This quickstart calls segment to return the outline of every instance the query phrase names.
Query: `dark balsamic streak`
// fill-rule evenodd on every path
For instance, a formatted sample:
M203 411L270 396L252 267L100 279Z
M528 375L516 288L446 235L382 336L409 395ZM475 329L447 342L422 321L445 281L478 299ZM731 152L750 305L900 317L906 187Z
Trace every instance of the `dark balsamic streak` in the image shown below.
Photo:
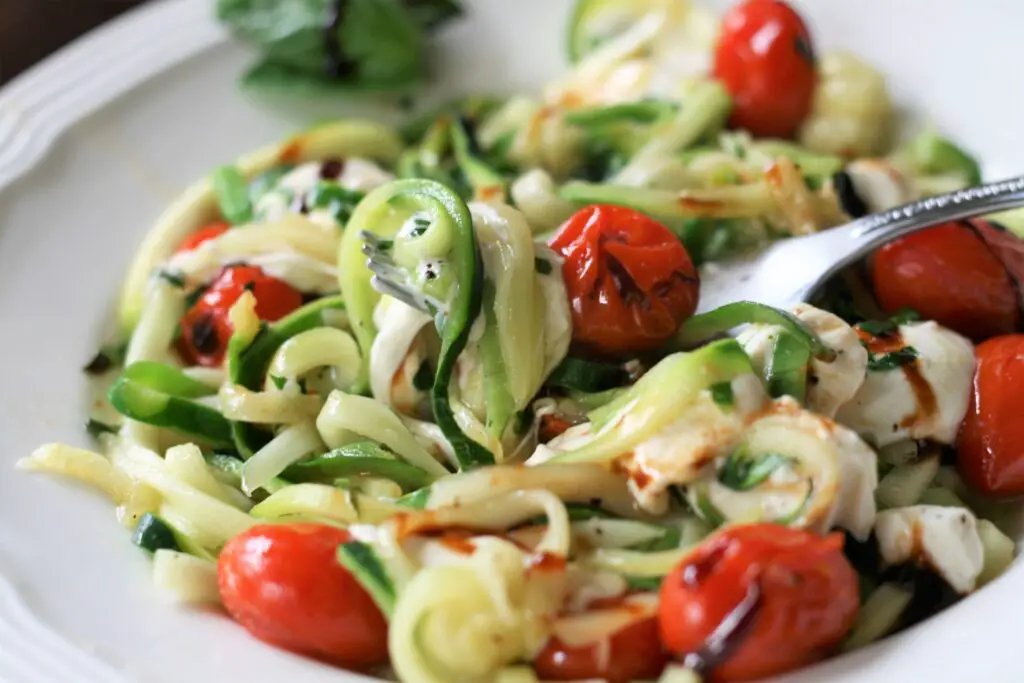
M749 585L745 597L733 610L729 612L707 639L701 649L684 657L683 664L701 675L705 675L726 660L740 645L755 623L761 601L761 590L756 579Z

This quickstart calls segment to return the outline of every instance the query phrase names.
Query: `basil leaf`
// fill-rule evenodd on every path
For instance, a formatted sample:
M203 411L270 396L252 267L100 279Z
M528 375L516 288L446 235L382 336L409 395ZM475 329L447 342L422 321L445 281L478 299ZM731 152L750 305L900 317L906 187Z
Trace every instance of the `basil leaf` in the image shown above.
M248 183L239 170L234 166L222 166L214 171L210 179L223 217L232 224L237 225L248 223L252 218L252 206L250 198Z
M919 354L915 348L908 346L896 351L882 354L874 354L869 352L868 365L868 370L873 371L891 371L916 360Z
M778 453L770 452L753 458L742 448L733 452L726 460L718 473L718 481L725 486L735 491L747 491L755 488L766 480L775 470L791 462L791 458Z

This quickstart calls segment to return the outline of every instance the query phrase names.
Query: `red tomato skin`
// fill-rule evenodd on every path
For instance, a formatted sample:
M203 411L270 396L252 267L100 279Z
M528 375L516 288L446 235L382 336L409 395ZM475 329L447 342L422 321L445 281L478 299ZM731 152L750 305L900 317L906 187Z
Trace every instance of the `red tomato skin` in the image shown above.
M714 57L713 74L733 96L733 110L730 123L733 127L745 129L760 137L791 137L811 111L817 80L813 46L808 28L799 14L787 4L778 0L748 0L734 6L725 16Z
M175 252L178 253L194 250L204 243L220 236L230 229L231 225L225 222L214 222L203 227L191 234L182 241Z
M1020 392L1024 383L1024 335L1017 334L993 338L976 347L976 365L973 390L968 409L957 440L957 471L971 487L988 496L1006 497L1024 494L1024 423L1020 420L1024 411L1024 395Z
M767 523L728 527L705 541L663 580L660 599L660 633L665 646L679 658L700 651L708 637L727 615L738 607L752 589L760 593L745 631L736 634L733 648L705 675L710 683L752 680L772 676L818 661L828 655L852 627L859 609L858 575L842 553L843 537L840 533L823 537L804 531Z
M603 654L599 644L569 647L553 636L533 662L535 671L541 680L564 681L574 681L594 679L603 679L610 683L629 683L635 680L658 679L669 660L669 655L661 644L657 617L648 617L630 624L612 636L607 650Z
M302 294L283 281L265 274L259 267L240 265L225 268L181 320L182 337L177 347L185 360L194 364L215 368L221 364L232 333L232 328L228 319L228 312L247 289L251 290L256 300L255 314L262 320L272 322L278 320L300 307L303 302Z
M337 546L352 539L346 530L319 524L269 524L255 526L231 540L222 550L218 560L218 582L224 605L233 618L256 637L275 646L348 668L363 669L387 662L387 623L373 600L336 558Z
M1020 300L1016 285L999 258L968 222L954 222L939 225L901 238L881 248L874 256L872 270L873 287L880 306L890 314L907 307L917 310L925 319L931 319L976 341L1016 331L1020 323Z
M563 273L572 309L574 346L585 353L599 356L616 357L652 349L665 342L696 309L699 296L699 277L685 247L668 228L644 214L628 208L608 205L593 205L580 210L566 221L549 245L564 258Z

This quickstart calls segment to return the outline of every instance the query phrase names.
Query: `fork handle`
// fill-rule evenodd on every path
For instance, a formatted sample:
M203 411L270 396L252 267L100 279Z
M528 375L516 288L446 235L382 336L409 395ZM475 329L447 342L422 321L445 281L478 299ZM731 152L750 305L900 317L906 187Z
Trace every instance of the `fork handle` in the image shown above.
M889 241L931 225L974 217L995 212L1024 206L1024 176L963 189L927 198L882 212L860 218L847 225L844 231L858 243L856 253L851 254L849 261L853 261Z

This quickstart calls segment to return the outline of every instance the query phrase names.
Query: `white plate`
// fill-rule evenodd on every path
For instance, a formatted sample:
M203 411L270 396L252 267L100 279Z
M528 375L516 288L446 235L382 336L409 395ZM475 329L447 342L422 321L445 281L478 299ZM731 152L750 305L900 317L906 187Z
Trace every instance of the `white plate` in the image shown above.
M56 480L14 474L10 465L45 441L88 442L81 427L90 395L80 369L101 340L122 271L149 224L182 187L217 164L325 115L351 113L340 105L305 106L250 101L233 86L249 55L230 43L209 17L211 0L164 0L137 11L75 44L0 91L0 452L0 679L14 683L115 683L341 681L360 679L256 643L221 615L178 609L152 590L148 564L115 521L111 507L97 496ZM989 178L1021 171L1024 163L1024 129L1019 120L1020 26L1024 25L1024 5L997 0L910 2L871 0L848 3L802 2L820 47L848 47L887 70L896 98L981 155ZM794 681L1020 681L1024 657L1017 635L1024 626L1024 567L1017 566L994 584L927 623L875 647L797 674ZM441 73L447 89L509 90L533 87L561 70L566 3L553 0L469 0L469 18L445 34Z

